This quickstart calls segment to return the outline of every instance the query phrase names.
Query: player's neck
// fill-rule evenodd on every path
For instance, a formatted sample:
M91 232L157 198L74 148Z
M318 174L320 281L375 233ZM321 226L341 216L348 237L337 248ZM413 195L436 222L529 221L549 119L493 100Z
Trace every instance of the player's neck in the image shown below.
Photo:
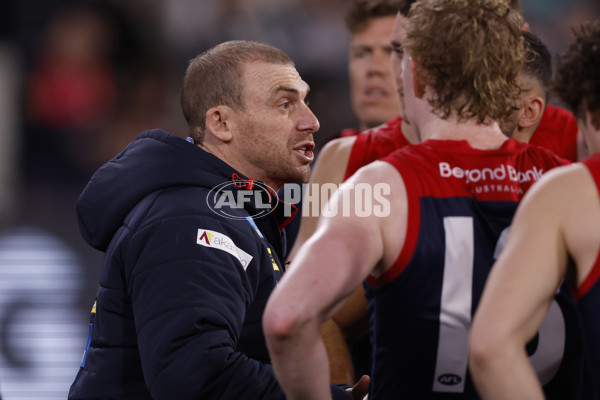
M408 141L409 143L414 144L419 143L419 139L416 132L415 131L411 125L403 119L401 123L401 129L403 134Z
M533 135L534 131L534 130L529 129L519 130L521 129L517 130L513 133L512 138L516 140L524 143L528 143Z
M497 149L508 139L502 132L497 122L493 122L490 124L479 124L474 120L458 121L453 117L443 119L435 117L424 123L420 130L422 139L425 140L429 139L446 140L466 140L473 148L485 150L490 149Z

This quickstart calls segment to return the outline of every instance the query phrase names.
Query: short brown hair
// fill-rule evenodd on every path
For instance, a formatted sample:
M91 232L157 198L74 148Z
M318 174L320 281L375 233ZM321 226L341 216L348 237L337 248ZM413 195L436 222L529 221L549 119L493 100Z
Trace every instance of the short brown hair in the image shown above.
M525 75L535 79L538 81L545 95L549 88L552 75L552 57L548 49L539 37L530 32L522 31L522 35L524 39L525 55L525 62L523 67L523 71Z
M553 85L553 89L558 96L570 109L576 117L583 118L585 111L583 102L587 103L587 110L593 114L600 110L600 20L581 24L578 29L573 29L574 39L568 49L556 59L555 74Z
M523 39L521 35L522 18L518 12L510 8L506 0L419 0L411 8L404 45L419 67L417 75L418 85L423 88L429 86L434 89L436 97L430 101L434 111L443 118L455 113L459 120L475 118L480 124L489 118L499 121L509 117L515 109L521 93L518 78L523 66L524 58Z
M202 53L190 61L184 77L180 100L183 113L190 129L190 134L197 143L202 143L204 134L206 113L210 108L221 105L226 105L235 110L244 110L245 106L244 97L243 65L250 62L263 62L295 66L293 62L282 50L270 45L257 42L236 40L222 43Z
M346 13L345 21L348 30L353 34L361 32L366 26L368 20L380 17L395 16L398 11L398 0L354 0Z

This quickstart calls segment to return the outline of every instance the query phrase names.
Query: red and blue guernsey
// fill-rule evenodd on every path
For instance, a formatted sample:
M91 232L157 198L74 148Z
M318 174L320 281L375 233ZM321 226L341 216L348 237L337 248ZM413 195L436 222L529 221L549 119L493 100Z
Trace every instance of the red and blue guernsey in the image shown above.
M509 139L498 150L476 150L465 141L429 140L417 145L408 145L382 158L397 169L405 182L408 200L408 216L406 241L394 265L379 279L369 278L367 294L372 318L374 356L369 399L478 399L468 371L468 338L471 321L490 269L505 243L517 205L527 191L548 169L569 163L548 150ZM548 398L575 399L579 397L579 375L583 367L582 342L574 302L559 300L553 303L539 333L528 346L531 361L539 375Z
M401 125L402 121L401 117L396 117L379 127L371 129L358 135L352 147L344 178L344 181L351 176L360 168L382 157L386 156L392 152L410 143L404 135L401 129Z
M578 289L576 294L578 307L582 316L584 331L591 361L593 375L597 384L600 384L600 280L600 254L599 254L590 272ZM590 172L600 193L600 153L597 153L583 162ZM600 385L596 389L600 394Z

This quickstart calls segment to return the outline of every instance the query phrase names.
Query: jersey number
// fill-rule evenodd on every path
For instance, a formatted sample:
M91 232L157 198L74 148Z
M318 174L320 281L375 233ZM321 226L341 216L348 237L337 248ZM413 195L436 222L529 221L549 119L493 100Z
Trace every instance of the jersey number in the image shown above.
M472 217L444 217L444 223L446 248L440 310L440 323L437 355L433 385L433 391L463 393L467 371L468 351L468 338L471 321L473 270L474 248L474 231ZM547 383L556 373L563 358L565 339L565 321L559 306L554 299L539 329L537 350L529 358L542 384ZM507 227L502 233L496 246L495 256L496 258L504 247L510 227Z

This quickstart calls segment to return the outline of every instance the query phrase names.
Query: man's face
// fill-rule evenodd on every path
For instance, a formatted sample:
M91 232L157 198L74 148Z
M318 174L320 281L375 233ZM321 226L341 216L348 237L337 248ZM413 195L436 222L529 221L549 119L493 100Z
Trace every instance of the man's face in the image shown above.
M408 20L404 15L397 13L394 23L390 41L392 49L391 62L395 84L398 92L399 102L399 115L404 119L406 119L404 96L402 77L403 66L402 62L404 53L403 42L406 35L406 27Z
M262 180L276 190L284 183L293 182L307 182L310 176L310 164L314 158L314 144L313 135L319 128L319 123L305 101L309 88L293 66L257 62L246 64L244 71L245 90L244 94L245 110L237 113L234 134L237 150L252 178Z
M406 50L403 54L399 67L400 71L400 77L399 81L402 92L401 100L403 105L403 119L413 126L414 122L412 119L416 112L416 99L412 66L412 59Z
M397 116L399 107L397 94L395 89L390 58L391 51L390 38L394 21L394 16L371 18L363 30L353 35L350 45L349 72L352 108L361 124L361 129L373 128Z

